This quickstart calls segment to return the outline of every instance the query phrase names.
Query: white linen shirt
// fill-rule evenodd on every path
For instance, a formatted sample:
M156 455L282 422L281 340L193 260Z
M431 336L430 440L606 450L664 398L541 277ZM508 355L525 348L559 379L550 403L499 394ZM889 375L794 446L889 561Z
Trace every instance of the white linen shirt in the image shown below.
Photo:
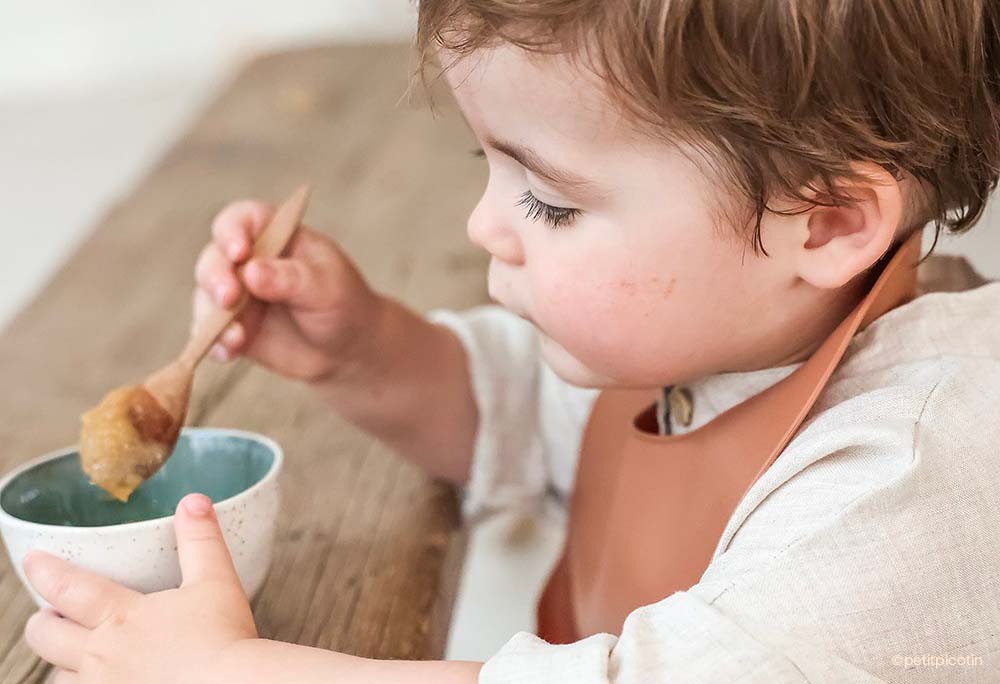
M529 633L518 633L481 669L480 684L585 684L720 683L1000 682L1000 343L1000 282L960 293L928 293L886 314L855 336L837 370L796 436L737 506L699 583L629 614L620 636L598 634L569 645L550 645ZM529 323L497 306L483 306L461 313L435 309L428 318L455 331L466 349L480 421L462 510L470 521L497 509L537 506L550 490L565 502L571 490L582 431L597 391L567 385L541 361L536 331ZM672 423L674 434L692 430L788 375L798 364L756 371L718 374L687 385L694 399L693 421L686 427Z

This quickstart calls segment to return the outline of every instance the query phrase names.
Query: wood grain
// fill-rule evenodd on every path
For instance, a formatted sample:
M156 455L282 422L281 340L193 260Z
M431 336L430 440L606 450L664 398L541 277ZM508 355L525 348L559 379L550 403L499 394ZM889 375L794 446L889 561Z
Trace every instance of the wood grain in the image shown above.
M0 393L0 471L77 440L78 415L114 386L134 382L178 353L186 337L195 258L208 237L212 216L230 200L248 196L278 202L302 181L314 184L306 223L335 237L376 287L423 311L434 306L463 307L486 301L484 257L464 239L464 221L485 181L485 168L468 153L474 142L445 96L438 95L436 115L422 102L402 102L412 65L406 46L359 46L309 49L265 57L248 65L157 166L114 206L42 292L0 336L0 367L7 391ZM254 608L262 635L371 657L422 658L441 657L463 549L453 491L397 459L328 411L307 389L240 361L229 366L208 365L199 373L188 423L259 431L278 440L287 452L283 507L273 568ZM42 682L47 670L26 648L20 631L33 606L3 555L0 572L0 682Z

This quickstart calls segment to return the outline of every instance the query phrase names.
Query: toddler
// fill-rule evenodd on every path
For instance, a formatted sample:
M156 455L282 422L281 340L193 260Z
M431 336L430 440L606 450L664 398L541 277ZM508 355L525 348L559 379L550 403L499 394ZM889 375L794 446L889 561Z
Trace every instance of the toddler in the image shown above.
M258 201L235 202L219 214L197 268L196 313L234 304L245 288L254 300L212 352L219 361L243 355L285 376L309 383L341 414L432 473L462 486L467 516L536 503L549 494L570 503L570 542L539 607L539 636L517 633L489 662L382 662L259 639L207 500L194 494L180 503L176 523L184 583L178 590L142 596L38 552L26 558L28 578L59 611L37 613L25 628L31 648L58 668L56 682L366 682L644 684L655 682L985 682L1000 679L1000 418L1000 285L914 297L911 268L924 227L961 233L977 222L1000 171L1000 6L993 0L422 0L417 42L425 61L437 60L490 169L489 183L468 221L468 237L490 253L489 292L498 305L421 316L371 289L346 255L326 236L304 227L283 258L248 260L252 240L272 211ZM711 469L680 471L676 454L701 444ZM703 501L721 492L738 493L721 507ZM788 435L760 436L787 420ZM761 443L760 468L746 459Z

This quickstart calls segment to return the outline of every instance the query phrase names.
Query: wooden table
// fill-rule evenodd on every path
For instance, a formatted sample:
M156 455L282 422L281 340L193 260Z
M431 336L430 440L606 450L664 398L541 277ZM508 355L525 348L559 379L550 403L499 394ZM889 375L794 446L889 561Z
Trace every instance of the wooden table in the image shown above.
M149 175L115 205L34 302L0 335L0 471L77 440L78 415L114 386L138 380L178 352L187 332L194 260L208 237L211 218L229 200L247 196L277 202L306 179L315 189L306 222L333 235L357 261L375 286L422 310L435 306L463 307L485 301L484 257L464 239L465 219L485 181L485 165L467 154L474 142L444 94L434 117L424 101L401 102L412 67L409 50L401 45L310 49L271 56L250 63ZM453 491L393 456L328 411L305 387L273 376L243 361L229 366L206 365L196 384L190 424L244 428L272 436L285 448L284 498L274 564L254 607L261 635L370 657L423 658L441 657L463 549ZM40 682L48 670L27 649L20 632L33 607L3 553L0 572L0 682Z

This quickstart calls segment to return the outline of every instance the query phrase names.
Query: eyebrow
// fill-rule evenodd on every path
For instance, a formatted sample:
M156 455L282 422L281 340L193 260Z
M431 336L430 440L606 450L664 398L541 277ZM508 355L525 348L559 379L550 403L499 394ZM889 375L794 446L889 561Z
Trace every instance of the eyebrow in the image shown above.
M605 192L600 185L589 179L556 167L547 162L530 149L513 143L492 137L487 137L485 144L515 160L522 166L541 178L558 187L581 194L603 195Z

